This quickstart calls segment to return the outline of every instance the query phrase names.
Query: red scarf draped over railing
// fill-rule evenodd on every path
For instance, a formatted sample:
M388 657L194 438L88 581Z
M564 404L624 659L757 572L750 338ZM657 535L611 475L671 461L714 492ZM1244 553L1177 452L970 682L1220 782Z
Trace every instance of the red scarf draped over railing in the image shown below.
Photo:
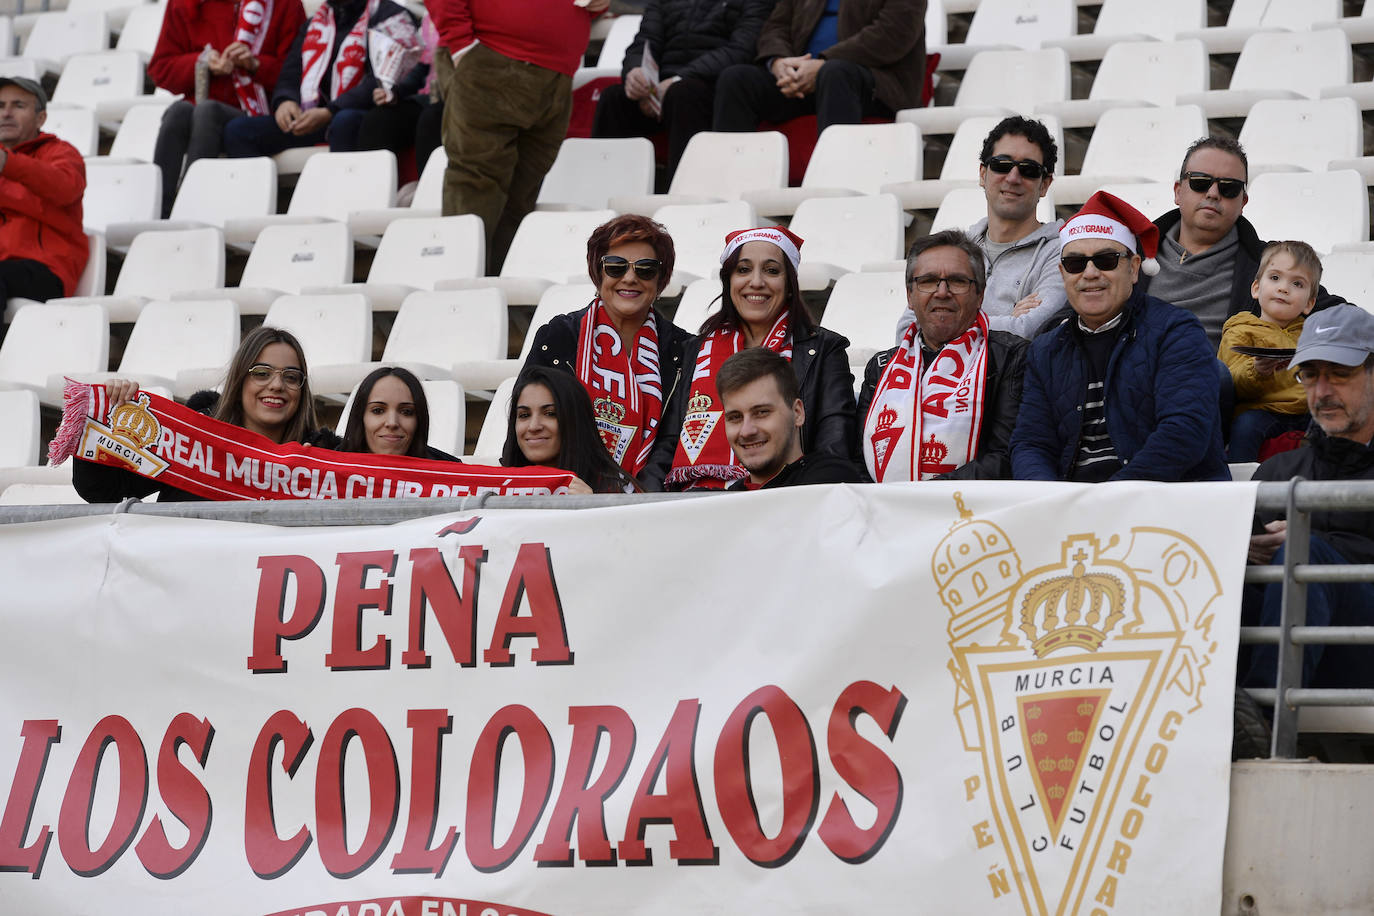
M54 465L72 456L79 460L120 467L210 500L308 499L467 496L490 492L503 495L541 495L567 492L574 475L560 470L538 467L500 468L408 457L337 451L295 443L278 444L256 433L206 416L160 396L140 391L134 401L113 408L103 386L68 381L64 391L64 419L49 449L49 462Z

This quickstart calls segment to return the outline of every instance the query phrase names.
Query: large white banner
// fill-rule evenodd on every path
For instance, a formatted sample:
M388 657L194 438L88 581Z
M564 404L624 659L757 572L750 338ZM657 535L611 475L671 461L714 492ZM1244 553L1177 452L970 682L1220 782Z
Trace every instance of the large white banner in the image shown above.
M1208 914L1219 912L1239 598L1254 487L1241 485L926 484L812 488L580 511L485 511L384 527L298 529L123 515L0 528L0 567L12 593L0 612L5 644L0 693L0 912L20 914L289 914L293 916L472 916L687 913Z

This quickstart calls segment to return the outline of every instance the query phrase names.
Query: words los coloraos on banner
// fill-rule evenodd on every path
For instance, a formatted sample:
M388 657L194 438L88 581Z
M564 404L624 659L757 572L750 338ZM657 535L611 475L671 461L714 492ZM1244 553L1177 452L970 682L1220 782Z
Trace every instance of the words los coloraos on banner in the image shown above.
M1239 592L1254 489L1247 485L926 485L814 488L582 511L487 511L371 528L296 529L124 515L0 528L6 659L0 670L0 779L10 779L0 830L0 905L7 913L280 914L307 916L658 914L693 912L1216 914L1220 900Z

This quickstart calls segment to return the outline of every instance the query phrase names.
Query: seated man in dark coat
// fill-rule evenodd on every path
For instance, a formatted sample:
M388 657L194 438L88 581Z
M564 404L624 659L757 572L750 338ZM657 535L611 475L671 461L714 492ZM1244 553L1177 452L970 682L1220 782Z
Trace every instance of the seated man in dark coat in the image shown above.
M1009 444L1019 408L1027 341L1005 331L990 331L982 305L986 282L985 258L980 247L961 230L948 230L918 239L909 252L906 269L907 301L916 321L905 329L900 346L873 356L866 368L858 406L862 425L859 446L869 478L881 482L945 478L968 479L1008 479L1011 473Z
M1374 471L1374 317L1355 305L1339 304L1309 316L1290 367L1297 368L1314 421L1303 447L1273 456L1255 469L1254 480L1285 481L1297 476L1310 480L1372 480ZM1362 510L1329 510L1312 513L1309 562L1327 564L1374 564L1374 515ZM1374 688L1374 647L1308 645L1303 648L1302 686ZM1307 583L1307 626L1374 626L1374 584L1363 582L1340 583ZM1283 565L1286 549L1286 521L1271 518L1250 541L1249 563ZM1280 625L1282 584L1274 583L1247 592L1245 608L1252 620L1257 607L1260 625ZM1256 646L1246 685L1270 687L1276 683L1277 647Z
M721 398L726 435L734 455L749 476L726 489L755 489L827 483L861 483L856 466L845 457L822 453L802 454L801 433L806 417L795 373L787 359L765 348L753 347L737 352L723 363L716 377L717 390Z
M1021 406L1010 448L1015 478L1099 482L1109 480L1230 480L1222 444L1217 359L1200 322L1191 313L1141 292L1135 284L1140 274L1157 272L1158 229L1134 208L1110 194L1097 192L1062 229L1060 269L1073 315L1033 341L1027 361ZM1146 262L1135 252L1143 246Z

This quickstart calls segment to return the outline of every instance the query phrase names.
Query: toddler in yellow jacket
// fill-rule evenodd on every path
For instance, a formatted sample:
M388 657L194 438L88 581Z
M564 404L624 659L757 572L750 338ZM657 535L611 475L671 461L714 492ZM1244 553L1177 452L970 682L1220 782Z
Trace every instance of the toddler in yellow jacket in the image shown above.
M1298 241L1277 241L1266 246L1250 292L1259 301L1260 316L1244 311L1229 318L1224 327L1218 357L1228 366L1235 386L1236 408L1227 456L1231 462L1255 461L1265 440L1291 430L1305 430L1310 419L1305 394L1293 370L1287 369L1288 357L1277 358L1257 357L1235 352L1234 346L1295 349L1306 316L1314 306L1323 268L1317 254L1308 244Z

